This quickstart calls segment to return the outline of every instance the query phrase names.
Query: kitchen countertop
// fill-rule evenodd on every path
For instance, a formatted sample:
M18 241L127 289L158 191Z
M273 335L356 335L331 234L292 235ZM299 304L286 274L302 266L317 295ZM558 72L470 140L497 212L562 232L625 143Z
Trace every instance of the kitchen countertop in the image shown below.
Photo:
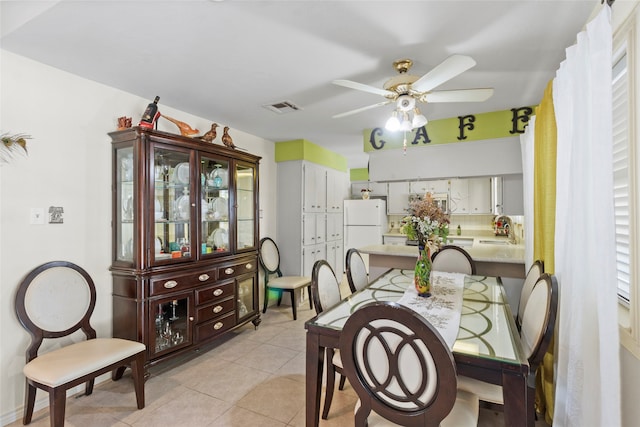
M520 244L504 244L500 245L479 243L480 238L475 237L473 245L463 247L476 262L488 262L507 263L524 264L524 245ZM380 245L371 245L359 248L360 253L376 255L392 256L411 257L416 258L418 250L416 246L390 245L378 244ZM456 236L460 238L466 236Z

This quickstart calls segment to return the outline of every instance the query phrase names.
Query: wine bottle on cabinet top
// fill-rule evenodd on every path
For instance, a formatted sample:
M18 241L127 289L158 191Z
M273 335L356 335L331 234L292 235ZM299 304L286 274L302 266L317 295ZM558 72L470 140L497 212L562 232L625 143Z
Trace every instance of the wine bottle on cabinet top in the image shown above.
M159 96L156 96L153 102L149 104L145 110L139 123L139 126L151 129L153 129L161 113L158 110L158 102L160 98Z

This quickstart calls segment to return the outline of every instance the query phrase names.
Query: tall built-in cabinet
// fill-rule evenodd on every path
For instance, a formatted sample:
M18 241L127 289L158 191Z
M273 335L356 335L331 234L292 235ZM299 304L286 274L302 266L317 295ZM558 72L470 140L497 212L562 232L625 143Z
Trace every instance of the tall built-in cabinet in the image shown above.
M193 349L251 321L256 327L260 322L258 294L258 171L260 157L212 143L168 133L135 127L111 133L113 170L112 187L112 219L113 336L139 341L146 345L146 367Z
M313 264L318 260L326 259L340 278L344 269L343 226L343 201L349 197L349 183L347 173L304 160L292 160L278 163L278 196L277 241L281 257L281 270L288 275L300 275L311 276Z

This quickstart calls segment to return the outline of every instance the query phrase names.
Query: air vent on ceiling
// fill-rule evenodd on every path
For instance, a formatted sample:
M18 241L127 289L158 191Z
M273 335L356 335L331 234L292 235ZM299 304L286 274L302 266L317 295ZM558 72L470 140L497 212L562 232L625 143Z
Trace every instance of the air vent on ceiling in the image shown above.
M263 107L268 109L279 114L289 113L296 111L301 110L301 108L290 101L275 102L277 103L263 105Z

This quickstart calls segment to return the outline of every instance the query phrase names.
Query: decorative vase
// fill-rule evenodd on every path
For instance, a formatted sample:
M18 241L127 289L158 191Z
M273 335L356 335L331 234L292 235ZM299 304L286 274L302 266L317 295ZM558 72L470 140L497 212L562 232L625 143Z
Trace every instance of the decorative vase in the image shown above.
M430 281L431 269L432 266L429 247L421 244L419 247L419 253L414 272L414 285L419 296L426 297L430 296L431 285Z

